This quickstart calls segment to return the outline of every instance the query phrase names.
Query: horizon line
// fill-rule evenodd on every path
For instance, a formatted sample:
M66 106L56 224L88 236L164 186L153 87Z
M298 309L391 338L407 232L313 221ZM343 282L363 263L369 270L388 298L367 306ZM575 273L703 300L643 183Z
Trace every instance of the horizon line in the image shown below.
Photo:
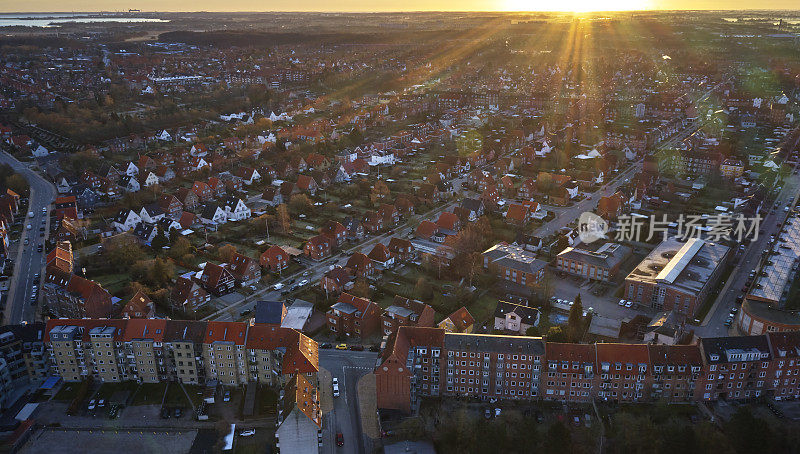
M567 10L560 11L552 10L513 10L491 9L459 10L338 10L210 10L141 10L137 11L123 10L75 11L6 11L0 10L0 14L103 14L107 13L116 14L124 13L131 14L188 13L192 14L199 13L294 13L298 14L317 13L356 14L388 14L439 13L488 13L511 14L560 14L564 13L578 15L610 13L664 12L789 12L800 13L800 9L783 9L779 8L769 9L719 9L715 8L671 9L649 8L647 9L582 11L578 12Z

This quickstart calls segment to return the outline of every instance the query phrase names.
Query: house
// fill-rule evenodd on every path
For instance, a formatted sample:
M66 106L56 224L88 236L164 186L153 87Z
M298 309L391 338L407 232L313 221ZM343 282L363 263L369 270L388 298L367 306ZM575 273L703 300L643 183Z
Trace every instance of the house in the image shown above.
M305 192L309 193L311 196L315 195L319 187L316 181L313 177L305 175L299 175L297 179L296 185L299 190Z
M438 324L437 327L443 329L448 332L459 333L472 333L475 320L466 307L463 306L449 315Z
M237 221L251 218L251 210L247 206L242 199L234 196L229 196L224 200L222 204L229 220L233 221Z
M543 279L547 263L537 258L535 254L526 250L522 247L501 242L482 253L484 268L506 282L518 285L524 288L536 287Z
M313 260L321 260L330 256L332 248L331 246L332 242L326 235L321 235L321 234L309 239L304 246L304 254Z
M464 198L461 204L461 208L465 210L468 214L468 220L471 222L476 220L484 214L485 208L483 201L481 199L469 198Z
M72 195L64 196L57 197L54 203L55 207L53 211L58 219L66 218L75 220L82 218L82 214L78 212L77 205L77 201L76 197Z
M241 167L236 170L235 174L242 179L243 185L249 186L260 181L261 181L261 176L257 170L251 167Z
M412 260L415 256L415 252L413 244L407 239L392 237L389 242L388 249L394 258L400 261L405 261Z
M175 286L172 289L170 296L170 301L173 307L188 313L194 312L199 308L209 302L211 297L209 293L193 280L186 277L177 277Z
M199 203L199 197L192 187L192 189L186 188L180 188L176 191L175 196L182 205L184 210L194 210Z
M347 239L351 241L355 241L363 239L365 230L362 224L356 219L350 216L347 216L342 223L347 231Z
M112 311L112 296L98 283L73 274L48 271L43 288L49 311L56 317L71 318L109 318Z
M112 221L112 226L119 232L124 232L132 230L137 225L143 221L139 214L132 210L121 210L118 214Z
M203 224L210 225L214 226L223 224L227 222L228 216L225 210L221 207L215 203L210 203L203 207L200 215L200 219Z
M228 269L222 266L208 262L200 273L199 280L202 286L209 292L215 295L220 296L230 292L234 288L236 279Z
M509 302L502 301L498 301L494 315L494 330L517 333L525 336L529 328L538 326L541 314L537 308L525 306Z
M625 197L618 191L610 196L601 197L598 202L597 213L600 216L606 219L615 219L622 213Z
M375 234L384 228L384 219L377 212L373 210L366 213L363 224L364 228L367 233Z
M506 221L519 226L523 226L529 222L531 218L531 213L527 206L519 204L510 204L508 209L506 213Z
M119 185L127 192L138 192L140 189L140 184L136 178L131 176L126 175L120 178Z
M283 197L278 187L271 186L266 188L262 194L261 198L270 206L274 207L283 203Z
M428 220L423 220L417 228L415 232L415 236L422 239L436 242L440 243L444 242L446 235L442 233L440 228L437 224L432 222Z
M143 222L151 223L155 223L159 221L165 217L165 214L158 204L154 203L142 207L138 213Z
M342 224L337 221L333 220L328 220L320 229L320 233L330 238L334 247L338 249L345 241L347 237L347 230Z
M158 229L154 223L142 222L133 229L133 234L140 239L141 243L150 246L158 233Z
M151 187L161 183L158 177L153 171L149 171L140 178L140 187Z
M165 215L167 217L171 219L176 220L180 219L181 214L183 211L183 205L177 197L173 195L162 195L158 202L157 201L159 207Z
M260 255L259 262L261 266L272 272L281 272L289 266L290 256L284 249L277 245L273 245Z
M445 230L447 234L453 234L458 232L461 228L461 221L455 213L445 211L440 214L438 220L437 218L436 224L439 228Z
M256 284L261 278L261 268L255 260L249 257L239 253L235 253L227 267L239 285L246 286Z
M199 200L204 201L212 199L214 197L214 193L209 185L205 182L195 181L192 187L192 190L195 194ZM184 206L186 203L184 200Z
M331 308L327 313L327 324L330 331L334 333L348 336L354 336L362 338L367 338L379 333L380 317L380 309L378 305L368 299L357 297L348 293L342 293L335 304Z
M401 326L434 327L434 322L435 312L432 307L419 300L413 300L397 295L396 295L391 305L385 309L381 316L381 327L383 334L388 336L393 333Z
M617 243L602 243L595 242L588 244L566 248L558 254L556 261L556 268L564 272L593 280L609 282L613 281L622 264L632 253L631 248Z
M348 291L353 288L355 277L348 268L344 268L336 265L335 267L325 272L320 281L321 288L327 293L337 294L344 291Z
M73 221L67 218L63 218L58 223L58 227L55 232L52 236L58 241L75 241L78 237L79 231L73 222Z
M351 270L354 275L358 277L371 277L375 271L374 265L371 259L361 252L353 253L348 260L345 267Z
M377 243L370 252L367 256L372 260L375 265L383 269L391 268L394 264L394 257L387 246L382 243Z
M149 319L155 317L155 307L153 302L143 291L139 290L123 308L121 312L121 318L142 318Z
M386 204L382 204L379 209L378 213L383 220L383 225L388 227L392 227L397 225L400 220L400 213L394 205Z

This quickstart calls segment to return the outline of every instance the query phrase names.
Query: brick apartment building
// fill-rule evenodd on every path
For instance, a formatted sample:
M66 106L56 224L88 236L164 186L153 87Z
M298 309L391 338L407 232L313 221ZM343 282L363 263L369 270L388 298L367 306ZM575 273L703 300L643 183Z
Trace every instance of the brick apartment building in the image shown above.
M545 273L546 262L536 258L535 254L515 245L510 245L503 242L491 247L482 253L483 267L504 281L530 288L538 285Z
M675 237L670 237L658 245L625 279L625 298L629 300L657 310L672 310L690 317L694 315L721 276L730 248L721 244L707 242L698 238L692 238L683 243Z
M378 305L368 299L357 297L348 293L341 293L337 301L326 314L327 318L327 326L331 332L347 336L354 336L362 338L366 338L379 333L381 309Z
M694 345L621 344L617 343L580 344L546 342L540 338L512 336L450 333L443 329L402 326L389 339L376 367L378 408L411 412L424 396L469 396L483 399L540 400L567 402L586 402L596 399L612 402L629 403L663 400L678 402L754 399L765 396L780 400L800 397L798 378L800 367L800 332L771 333L758 336L707 338Z

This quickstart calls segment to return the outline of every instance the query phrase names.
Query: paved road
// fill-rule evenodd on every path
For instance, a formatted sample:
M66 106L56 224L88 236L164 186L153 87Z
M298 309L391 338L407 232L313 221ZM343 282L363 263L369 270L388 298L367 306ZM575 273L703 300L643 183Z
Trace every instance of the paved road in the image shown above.
M40 236L40 228L45 227L45 235L49 230L49 207L55 199L56 191L52 184L4 151L0 155L0 162L8 164L26 179L30 185L29 210L35 216L29 217L26 212L19 215L25 217L23 224L24 228L19 241L19 249L15 262L14 274L11 279L6 311L6 323L16 324L26 321L30 322L34 321L36 308L31 305L32 285L37 284L41 289L41 276L38 283L34 279L34 275L38 273L42 274L46 251L37 252L37 244L44 244L44 237ZM24 244L26 239L30 240L29 245ZM42 208L48 210L43 213Z
M764 218L761 222L761 226L764 230L764 234L759 234L758 239L751 242L743 253L739 255L738 262L730 275L713 306L703 321L701 326L696 328L696 334L701 337L708 337L736 335L735 323L731 328L725 327L724 323L733 307L737 306L736 297L744 293L743 290L750 272L758 268L763 258L763 251L770 247L769 235L776 234L779 230L778 224L787 217L782 208L787 205L794 206L800 194L800 176L792 174L785 181L775 203L776 208L774 214L766 204L762 209L762 214Z
M329 371L332 377L338 378L340 390L340 397L334 399L334 409L326 415L323 424L323 446L322 451L326 453L352 453L363 454L372 452L372 443L362 430L361 419L357 397L357 384L359 379L373 370L377 360L377 353L367 352L343 351L332 349L328 350L320 350L320 367ZM335 433L343 433L344 447L337 447L335 441ZM331 386L328 382L319 386Z

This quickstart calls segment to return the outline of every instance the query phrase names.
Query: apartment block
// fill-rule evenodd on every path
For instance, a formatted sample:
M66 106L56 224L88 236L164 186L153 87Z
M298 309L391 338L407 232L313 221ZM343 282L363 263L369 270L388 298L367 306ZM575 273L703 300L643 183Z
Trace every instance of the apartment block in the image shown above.
M214 378L224 385L233 386L256 382L273 386L282 386L299 373L316 386L319 363L317 343L294 329L239 322L211 322L149 319L50 319L44 331L44 341L49 350L48 357L56 373L66 381L80 381L90 376L101 382L110 382L134 380L149 383L173 380L188 384L203 384Z

